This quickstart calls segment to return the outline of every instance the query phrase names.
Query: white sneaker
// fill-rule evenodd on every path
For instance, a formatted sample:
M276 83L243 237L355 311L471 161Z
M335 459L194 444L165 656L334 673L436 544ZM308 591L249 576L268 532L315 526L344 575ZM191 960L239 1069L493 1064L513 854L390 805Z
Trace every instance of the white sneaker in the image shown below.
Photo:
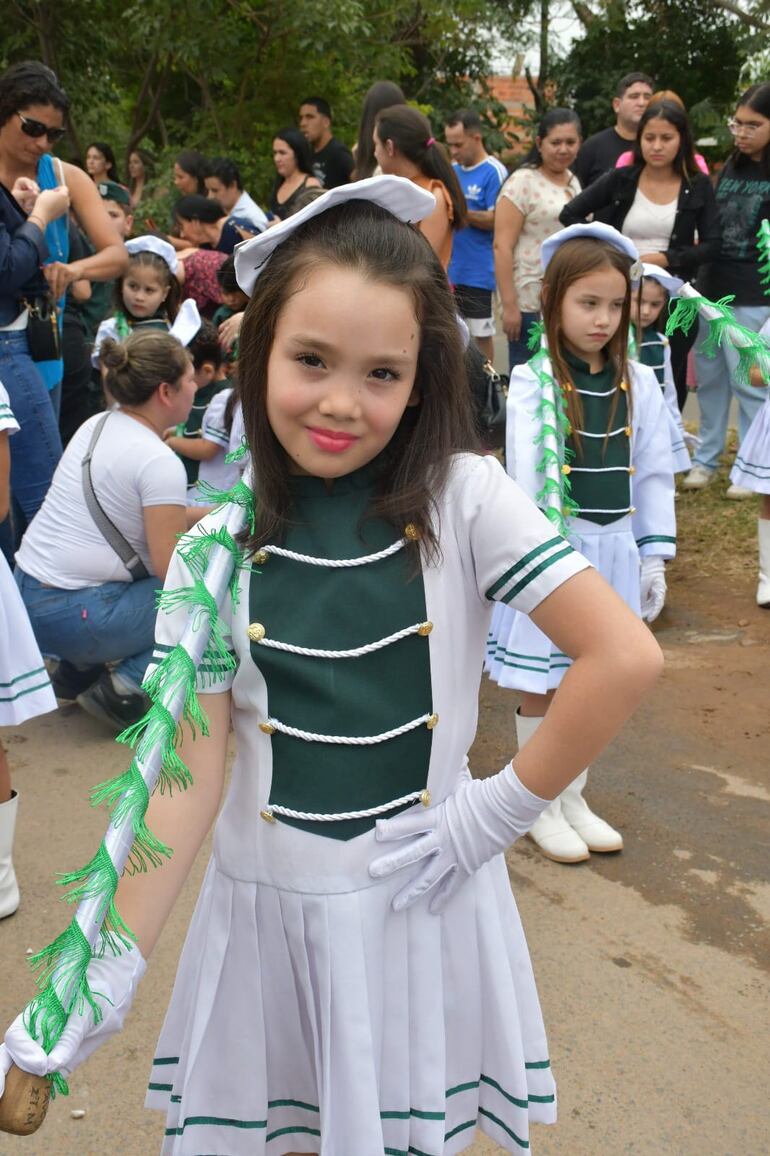
M716 472L699 464L695 464L690 470L682 483L682 489L689 490L696 490L703 489L709 485L713 480Z
M752 498L756 492L733 482L728 488L725 494L726 498L731 500L740 501Z

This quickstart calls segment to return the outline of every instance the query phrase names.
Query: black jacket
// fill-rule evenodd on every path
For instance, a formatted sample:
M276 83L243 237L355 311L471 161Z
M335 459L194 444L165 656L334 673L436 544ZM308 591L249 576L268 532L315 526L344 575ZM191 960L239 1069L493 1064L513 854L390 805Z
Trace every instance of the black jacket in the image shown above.
M720 226L714 190L708 175L700 174L682 181L674 223L667 255L669 272L686 280L693 278L699 265L712 261L718 254L720 246ZM642 164L611 169L567 204L560 214L560 221L564 226L585 222L592 213L594 219L610 225L622 232L624 222L636 195ZM694 243L697 229L698 243Z

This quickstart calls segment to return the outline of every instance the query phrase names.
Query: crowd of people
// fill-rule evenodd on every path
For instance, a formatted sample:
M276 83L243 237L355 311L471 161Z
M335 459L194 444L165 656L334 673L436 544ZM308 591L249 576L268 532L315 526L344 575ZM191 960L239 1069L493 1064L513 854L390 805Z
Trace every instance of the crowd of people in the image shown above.
M640 72L620 79L613 104L616 123L585 141L574 109L549 108L513 172L486 150L482 117L465 107L437 127L390 81L371 85L353 150L334 136L329 102L309 96L271 143L276 176L264 208L246 189L236 162L185 148L173 162L174 218L159 225L146 211L151 155L132 151L125 185L108 142L89 144L83 169L53 157L69 109L65 91L48 67L27 61L0 76L0 644L0 723L17 723L71 700L117 732L154 716L166 663L183 650L189 607L200 617L202 568L186 567L177 540L231 549L238 586L191 688L211 699L209 738L180 752L209 792L194 822L166 819L167 800L153 801L183 865L191 862L220 802L231 704L239 751L217 848L155 1063L179 1066L150 1085L169 1119L167 1152L240 1151L232 1120L268 1118L267 1086L285 1111L284 1133L351 1137L360 1151L460 1151L444 1141L477 1122L505 1147L524 1144L530 1120L552 1120L554 1095L527 951L520 931L494 954L474 929L474 963L460 963L470 926L515 920L499 853L525 831L546 857L565 864L623 848L623 837L584 800L588 768L658 671L658 652L646 626L662 611L676 540L675 475L692 491L714 481L734 397L739 407L738 452L728 498L761 494L759 606L770 606L770 419L762 368L744 380L745 358L728 341L704 351L708 328L664 331L685 282L715 303L732 294L734 319L746 334L770 335L770 306L756 233L770 214L770 83L743 93L730 123L736 146L716 175L696 150L683 102ZM302 1008L274 1017L271 1008L295 1006L264 954L256 989L255 945L219 937L231 969L224 994L205 963L209 911L231 902L243 921L259 913L259 938L286 945L288 971L301 965L286 937L292 918L312 921L323 893L351 963L342 1004L319 1031L342 1048L344 1078L318 1073ZM92 980L123 1015L183 874L170 872L151 903L144 882L120 882L121 912L139 939L115 960L94 959ZM517 692L518 756L497 777L476 783L466 773L485 643L489 677ZM406 970L438 911L444 920L431 967L445 978L428 997L425 972L408 973L419 995L399 1016L380 990L381 1022L362 1009L372 950ZM210 1103L211 1064L250 1067L225 1032L233 1012L232 976L241 978L271 1065L256 1098L232 1075L233 1098ZM504 463L518 490L478 440L494 372L497 300L510 361ZM11 856L18 798L0 745L0 919L20 902ZM413 1015L414 1068L405 1088L373 1070L375 1051L396 1071ZM6 1055L54 1071L23 1025L14 1026ZM476 1016L478 976L515 1016L507 1039L491 1006ZM64 1067L72 1068L104 1028L89 1013ZM314 973L330 943L327 932L310 935L301 966ZM685 430L681 412L695 384L700 411L698 437ZM189 1051L188 1019L205 1038L209 1061L197 1068ZM261 817L280 828L274 852L247 827ZM230 500L249 511L237 541L223 521ZM294 916L275 908L273 888L303 892ZM221 1005L203 1024L193 993L206 989ZM426 1035L447 1040L440 1064L425 1051ZM372 1034L347 1050L356 1016ZM341 895L350 891L362 906L354 920ZM163 582L177 601L155 608ZM190 1140L189 1120L209 1122Z

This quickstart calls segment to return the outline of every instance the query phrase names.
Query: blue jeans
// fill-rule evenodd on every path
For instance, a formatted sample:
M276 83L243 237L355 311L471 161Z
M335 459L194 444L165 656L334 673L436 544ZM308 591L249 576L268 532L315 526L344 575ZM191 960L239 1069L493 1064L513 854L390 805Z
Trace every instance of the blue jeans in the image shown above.
M65 659L77 667L84 668L108 662L119 662L116 672L139 688L152 655L156 614L156 596L161 583L154 576L135 582L110 582L77 590L68 590L46 586L16 567L15 576L39 646L43 653Z
M10 482L13 505L13 517L16 546L20 541L22 533L42 504L62 453L62 447L57 421L49 392L29 354L26 331L0 332L0 378L9 395L10 406L21 429L10 438L11 477Z
M717 469L719 457L723 453L730 406L733 394L738 402L738 425L739 445L743 440L754 417L764 402L764 392L737 380L738 354L726 341L712 359L701 352L700 347L708 331L707 323L700 318L696 351L697 380L698 386L696 395L700 410L700 429L701 444L694 457L694 462L711 470ZM757 333L770 315L770 306L733 306L737 323Z
M519 340L508 342L510 372L515 366L524 364L532 357L533 353L529 348L527 343L530 335L530 328L540 320L540 313L532 313L522 312L521 316L522 320Z

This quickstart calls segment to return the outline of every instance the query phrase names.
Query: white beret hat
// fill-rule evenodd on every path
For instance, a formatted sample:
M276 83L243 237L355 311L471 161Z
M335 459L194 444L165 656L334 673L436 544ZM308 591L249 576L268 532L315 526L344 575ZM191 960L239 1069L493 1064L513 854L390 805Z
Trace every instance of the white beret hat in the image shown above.
M642 274L644 278L649 278L655 280L672 295L676 294L685 282L681 279L672 275L666 270L657 265L646 262L642 264Z
M544 272L555 253L565 243L576 238L592 238L607 242L630 259L632 263L630 274L632 283L637 283L642 274L638 250L631 240L611 226L598 222L571 225L553 234L541 244L541 262Z
M256 281L273 251L289 237L299 226L332 208L353 200L364 200L386 209L401 221L416 222L430 215L437 206L433 194L403 177L382 175L343 185L325 192L296 213L258 235L242 242L235 249L235 271L238 284L246 294L251 295Z
M125 242L126 249L131 255L144 251L152 252L165 261L172 274L176 274L179 262L174 247L167 241L159 237L147 234L131 239Z

